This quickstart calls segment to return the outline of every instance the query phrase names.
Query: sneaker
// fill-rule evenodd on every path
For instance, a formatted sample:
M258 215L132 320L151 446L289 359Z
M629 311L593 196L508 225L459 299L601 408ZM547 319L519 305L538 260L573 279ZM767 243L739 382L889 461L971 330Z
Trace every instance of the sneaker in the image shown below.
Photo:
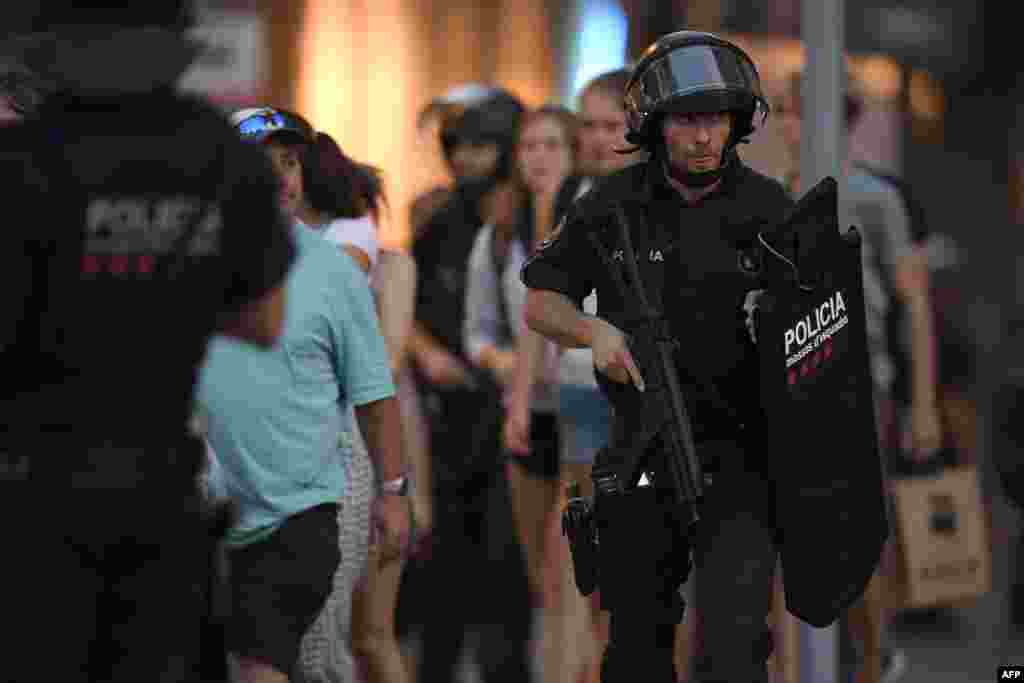
M886 648L883 652L881 657L882 671L880 683L893 683L903 677L907 669L907 658L904 650L890 648Z

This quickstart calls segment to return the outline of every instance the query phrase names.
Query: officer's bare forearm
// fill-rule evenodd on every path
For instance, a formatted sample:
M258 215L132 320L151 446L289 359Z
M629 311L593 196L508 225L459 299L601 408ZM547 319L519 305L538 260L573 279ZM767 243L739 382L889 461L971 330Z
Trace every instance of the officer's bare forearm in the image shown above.
M524 315L528 328L565 347L572 348L589 348L592 343L592 331L591 326L593 318L581 312L568 297L557 292L546 290L530 290L527 294Z

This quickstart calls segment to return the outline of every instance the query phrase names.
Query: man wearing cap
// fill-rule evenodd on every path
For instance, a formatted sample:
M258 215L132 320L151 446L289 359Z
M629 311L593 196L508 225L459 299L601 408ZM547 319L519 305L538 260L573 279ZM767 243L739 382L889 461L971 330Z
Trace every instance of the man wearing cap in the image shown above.
M218 530L195 485L203 460L202 442L188 431L197 370L215 329L259 347L271 347L281 330L284 280L295 249L273 197L277 182L264 156L240 143L220 113L207 102L175 93L174 86L197 52L184 38L186 2L136 4L40 2L32 34L18 40L19 55L29 72L53 86L43 103L13 93L12 104L25 121L0 130L0 170L9 214L34 217L3 230L0 359L3 376L1 450L21 455L26 475L19 481L5 480L2 496L9 543L3 564L5 638L0 679L7 681L224 681L226 659L208 627L206 592ZM200 652L207 642L215 645L209 661Z
M227 533L232 608L225 633L229 650L238 660L239 679L245 683L287 681L297 661L301 638L323 608L340 561L338 504L345 492L347 464L351 451L348 405L353 404L370 455L377 467L383 494L375 502L374 519L384 554L397 555L405 545L409 519L400 448L400 422L388 360L369 288L355 261L296 220L291 227L299 256L286 282L288 298L282 335L272 352L260 352L226 338L213 339L200 377L198 401L217 466L211 472L210 489L238 505L238 521ZM265 148L280 179L279 203L290 214L304 203L299 149L313 141L314 131L302 117L283 109L261 108L238 111L231 119L243 140Z
M739 47L712 34L685 31L664 35L646 51L634 69L625 94L629 141L650 152L650 159L613 174L577 201L552 237L524 267L522 277L529 290L525 314L528 326L564 346L592 348L598 381L613 406L611 445L595 458L597 546L597 577L602 608L611 612L610 633L600 676L605 683L639 680L667 683L676 680L673 662L674 628L684 615L678 589L695 565L702 603L702 648L690 679L702 683L767 683L766 661L774 645L767 625L774 573L784 534L776 525L777 488L784 479L784 462L765 441L767 426L760 402L758 353L754 338L744 329L743 305L759 286L761 265L757 245L758 230L780 223L792 204L781 185L744 165L736 149L766 119L767 107L755 65ZM631 290L621 290L619 278L639 284L664 318L664 330L675 342L674 360L704 477L702 494L690 507L678 504L660 432L647 432L669 398L664 387L652 385L654 358L635 357L627 340L647 324ZM596 289L598 305L596 317L580 312L581 301ZM618 227L623 218L631 250ZM633 445L644 432L654 434L639 445Z

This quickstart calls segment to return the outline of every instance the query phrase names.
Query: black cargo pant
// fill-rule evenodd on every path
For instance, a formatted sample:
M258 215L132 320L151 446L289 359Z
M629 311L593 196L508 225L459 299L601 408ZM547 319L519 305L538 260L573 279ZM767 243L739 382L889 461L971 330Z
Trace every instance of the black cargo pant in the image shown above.
M673 656L675 626L683 617L678 590L687 577L691 549L701 605L702 652L693 664L693 680L697 683L767 683L766 661L772 650L772 639L767 620L771 605L772 583L777 559L774 518L774 489L759 474L746 470L744 457L723 457L700 506L701 517L690 538L686 521L675 507L668 492L652 486L634 489L607 506L604 499L598 501L598 517L601 528L600 584L602 608L611 611L610 640L602 661L602 683L634 682L673 683L676 679Z
M216 536L225 523L216 524L199 497L194 478L203 453L196 442L182 442L170 447L79 447L77 451L68 444L45 443L32 460L27 478L16 485L5 481L5 527L11 530L4 574L13 580L5 580L5 619L12 637L6 640L0 680L27 681L35 680L180 683L226 681L227 669L222 634L211 618L211 593L215 584Z

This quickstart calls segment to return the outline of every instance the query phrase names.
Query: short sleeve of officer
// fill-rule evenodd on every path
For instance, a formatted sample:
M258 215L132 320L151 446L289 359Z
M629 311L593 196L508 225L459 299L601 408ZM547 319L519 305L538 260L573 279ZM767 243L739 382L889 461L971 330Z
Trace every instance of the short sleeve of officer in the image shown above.
M593 269L596 257L594 249L588 239L589 227L575 205L553 230L551 235L539 244L536 251L523 266L520 277L527 288L553 291L563 294L573 301L577 307L582 307L582 302L594 289Z
M225 127L227 138L226 188L222 205L223 252L222 257L228 280L224 298L224 311L235 311L247 303L257 300L282 283L295 257L295 251L290 232L290 225L280 211L278 200L278 183L262 146L242 143L229 128Z

